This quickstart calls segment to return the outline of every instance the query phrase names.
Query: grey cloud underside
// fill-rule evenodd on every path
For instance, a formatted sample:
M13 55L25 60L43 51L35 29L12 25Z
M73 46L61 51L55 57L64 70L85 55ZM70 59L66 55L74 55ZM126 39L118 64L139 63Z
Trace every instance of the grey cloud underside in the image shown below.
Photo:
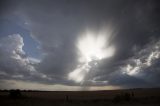
M160 39L160 17L159 13L160 7L160 2L156 0L111 0L53 0L30 0L22 1L15 0L15 2L11 2L7 1L1 3L6 5L1 7L1 16L5 17L9 14L13 14L23 19L27 23L25 27L33 34L31 36L39 42L41 51L44 56L40 63L32 64L29 62L27 62L28 57L22 51L16 55L20 56L20 59L11 58L13 50L8 52L4 50L10 46L5 42L0 42L0 57L1 55L0 64L0 79L15 79L27 81L33 81L42 83L53 84L80 85L72 81L68 80L67 76L69 72L75 69L78 63L77 59L78 55L77 52L76 41L80 33L86 30L86 28L90 28L98 31L102 27L107 24L111 24L113 28L116 35L111 43L115 45L116 49L116 53L113 57L99 61L98 65L95 69L91 69L90 73L85 77L84 85L89 86L114 85L118 85L124 87L143 87L158 86L160 70L159 69L159 58L156 59L151 66L144 69L140 72L140 76L133 76L121 73L121 67L125 67L131 60L138 56L139 58L139 51L141 51L150 46L145 46L154 40L152 39ZM32 72L28 67L34 67L36 71ZM16 46L23 44L15 44L15 46L10 48L16 49ZM148 50L143 54L147 54L147 52L152 52L152 50ZM14 38L7 42L14 42ZM8 39L8 35L7 37L1 40ZM25 65L21 64L25 62ZM158 40L154 42L159 42Z
M64 81L67 79L59 77L55 75L50 75L50 73L44 74L40 72L37 71L38 66L39 67L38 63L33 62L35 61L30 60L28 56L24 53L26 52L22 49L24 45L23 40L23 38L18 34L13 34L15 35L10 35L5 37L0 40L0 79L3 80L19 80L33 82L44 83L51 84L55 84L59 83L63 84L67 83Z

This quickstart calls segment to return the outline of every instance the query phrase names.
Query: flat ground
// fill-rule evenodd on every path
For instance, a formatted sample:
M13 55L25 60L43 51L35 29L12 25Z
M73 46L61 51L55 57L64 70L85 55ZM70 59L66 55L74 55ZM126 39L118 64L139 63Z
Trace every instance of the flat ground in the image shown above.
M9 91L0 91L0 106L160 106L160 89L158 88L152 88L148 89L139 89L119 90L99 91L53 91L20 91L21 95L17 97L18 96L11 96Z

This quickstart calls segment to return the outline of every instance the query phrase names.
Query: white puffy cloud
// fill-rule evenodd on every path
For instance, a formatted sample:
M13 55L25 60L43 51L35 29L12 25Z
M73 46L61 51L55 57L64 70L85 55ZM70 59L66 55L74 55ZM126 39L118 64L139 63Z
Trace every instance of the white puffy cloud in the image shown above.
M14 34L2 38L1 40L0 38L0 77L6 79L24 79L28 79L28 80L33 77L36 76L43 78L44 78L42 73L37 72L36 67L36 65L41 61L39 61L27 56L25 53L25 51L23 49L24 44L22 36L18 34Z
M1 38L0 47L1 58L0 63L9 71L4 70L6 69L1 69L1 71L9 72L10 71L14 72L23 71L34 71L33 65L32 67L30 64L30 62L27 57L25 53L22 48L23 48L24 44L23 42L23 38L18 34L14 34L3 38L2 40Z

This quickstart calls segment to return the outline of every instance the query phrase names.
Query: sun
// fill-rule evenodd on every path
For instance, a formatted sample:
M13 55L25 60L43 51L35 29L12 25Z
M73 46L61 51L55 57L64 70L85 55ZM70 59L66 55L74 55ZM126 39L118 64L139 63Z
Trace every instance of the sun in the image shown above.
M106 38L107 38L106 35L101 34L97 35L91 32L87 32L85 36L82 37L78 40L77 47L79 51L80 55L80 61L83 62L89 62L95 60L100 60L104 58L111 57L114 53L115 50L114 47L107 45L107 41L108 42Z
M69 74L69 79L74 80L76 82L82 82L84 80L85 76L90 70L93 66L88 63L90 63L94 61L96 62L101 60L105 58L107 58L113 56L115 52L115 48L113 46L109 45L110 43L109 35L106 34L108 33L101 32L97 33L89 31L84 34L84 35L79 38L76 45L78 50L79 58L80 59L78 59L81 64L80 66L77 66L77 68L71 72Z

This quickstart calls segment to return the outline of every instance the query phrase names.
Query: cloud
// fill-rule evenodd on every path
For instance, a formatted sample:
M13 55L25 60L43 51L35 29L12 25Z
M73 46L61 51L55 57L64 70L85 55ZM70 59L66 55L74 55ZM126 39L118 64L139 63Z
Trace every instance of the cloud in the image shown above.
M78 86L69 86L58 84L51 84L53 85L49 84L51 85L39 83L34 82L30 82L17 80L1 80L0 83L1 89L20 89L27 90L25 89L29 90L27 89L34 90L40 90L45 91L43 90L47 91L45 90L50 91L77 91L82 90L82 87Z
M111 73L106 73L109 75L105 75L93 78L97 81L101 81L101 82L105 81L109 82L106 84L111 85L119 85L122 87L128 88L137 87L156 87L160 86L158 82L160 80L158 76L160 75L159 70L160 51L160 41L158 40L152 40L142 48L135 51L134 52L134 56L131 57L125 60L123 60L122 64L116 66L117 68L109 72Z
M42 80L43 78L45 79L44 75L41 73L37 72L36 68L37 62L36 64L35 60L33 65L33 58L31 61L30 57L27 56L23 50L24 43L23 42L23 38L18 34L14 34L2 38L1 40L0 38L0 78L3 79L9 79L26 80L30 80L36 77ZM34 79L33 81L38 81L38 79Z
M105 29L105 31L99 31L97 35L95 35L95 32L85 32L87 33L83 35L83 38L80 38L77 44L78 52L79 50L80 57L77 57L79 61L79 65L78 63L76 70L75 68L72 72L71 71L68 75L69 80L72 80L78 83L84 84L82 83L85 82L87 74L90 74L90 71L96 70L97 65L98 67L98 62L105 58L108 58L113 56L115 52L115 48L111 45L110 40L111 42L110 36L114 36L109 34L110 31L107 32Z
M145 48L137 52L136 52L135 56L128 61L129 65L128 63L127 66L126 65L124 73L127 73L129 75L136 75L140 73L142 71L148 70L146 69L148 68L155 64L155 61L159 59L160 57L160 41L155 41L157 42L153 41L155 42L152 41L151 43L147 44Z
M157 41L150 43L152 37L156 39L159 39L160 30L159 11L160 6L158 0L146 1L129 1L125 0L111 1L96 1L84 0L70 1L66 0L62 1L57 0L51 1L53 0L19 0L21 1L8 2L10 1L4 2L6 6L2 6L0 10L2 18L13 21L13 15L24 21L23 22L20 27L26 28L34 39L40 43L39 47L40 51L43 55L41 60L38 60L33 57L29 57L23 49L25 45L22 36L17 34L8 36L0 35L5 37L0 37L0 79L14 79L18 80L49 84L57 84L87 86L117 86L119 87L156 86L158 81L160 81L158 77L159 73L159 41ZM85 76L83 85L78 84L68 79L68 74L72 72L76 68L80 69L84 67L77 68L83 64L80 64L78 58L79 56L77 46L77 38L81 37L86 29L91 29L97 32L104 26L109 26L112 32L113 38L109 40L108 45L114 44L116 50L113 57L106 59L101 59L96 67L92 68L90 72ZM87 72L80 72L76 78L81 77L80 75ZM75 80L75 76L71 78Z
M26 81L42 83L49 84L69 84L70 81L67 81L67 78L58 72L56 72L56 71L61 69L61 66L64 67L62 62L67 62L64 60L60 60L60 57L57 57L53 56L53 58L47 60L43 60L43 63L39 60L36 59L32 57L27 56L24 50L23 51L23 46L25 46L22 36L18 34L12 34L14 35L9 35L4 37L0 39L0 61L0 79L3 80L13 80ZM50 62L54 61L51 59L56 58L57 58L58 61L55 61L55 65L51 65ZM52 67L51 68L52 69L46 72L45 72L49 66L47 67L46 65L48 64ZM50 73L49 71L53 71L53 69L57 69L54 73L58 73L56 74ZM69 59L67 60L68 62L69 60ZM69 62L67 63L71 64ZM63 68L62 72L64 70ZM45 67L44 65L43 64L45 64ZM43 67L42 69L40 68ZM56 65L57 63L57 67ZM47 61L49 62L46 62ZM61 65L58 65L59 64Z
M34 71L29 64L29 61L26 56L25 53L22 48L23 48L24 44L23 42L23 38L18 34L13 34L15 35L10 35L1 39L0 46L1 61L0 59L1 67L1 71L3 71L7 73L11 73L14 74L19 73L24 71L25 72L30 71Z

